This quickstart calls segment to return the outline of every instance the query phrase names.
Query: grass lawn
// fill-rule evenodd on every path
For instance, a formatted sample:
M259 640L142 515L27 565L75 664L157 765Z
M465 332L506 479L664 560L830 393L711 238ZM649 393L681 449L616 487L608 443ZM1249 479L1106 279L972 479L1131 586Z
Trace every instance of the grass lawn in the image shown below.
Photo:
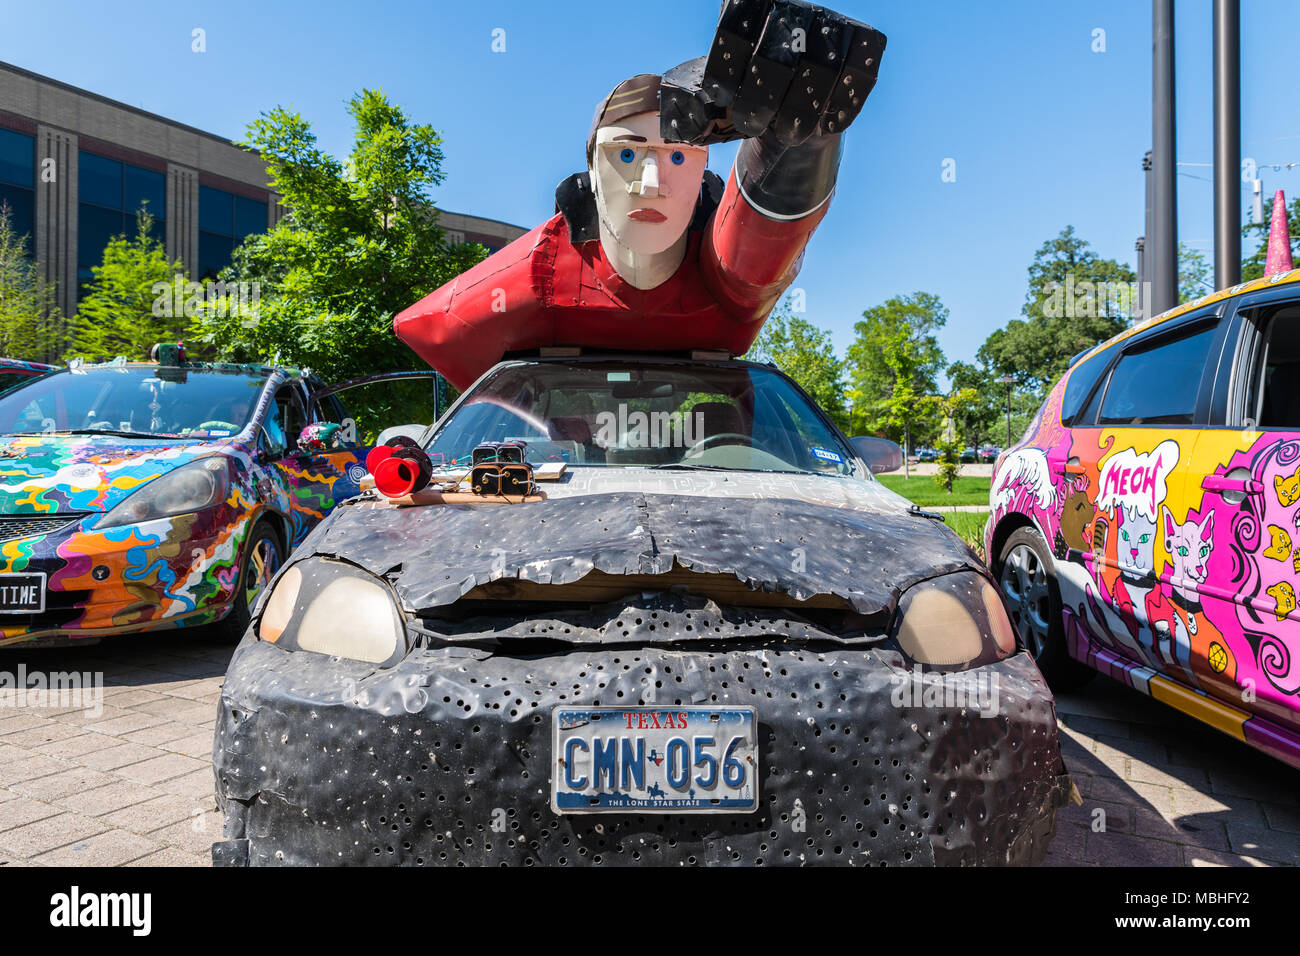
M893 491L897 492L921 507L972 505L988 505L991 477L960 476L955 479L952 494L948 493L929 476L920 476L907 479L900 474L876 475L877 480Z
M985 558L983 533L990 514L984 512L953 512L944 514L946 524L982 558Z

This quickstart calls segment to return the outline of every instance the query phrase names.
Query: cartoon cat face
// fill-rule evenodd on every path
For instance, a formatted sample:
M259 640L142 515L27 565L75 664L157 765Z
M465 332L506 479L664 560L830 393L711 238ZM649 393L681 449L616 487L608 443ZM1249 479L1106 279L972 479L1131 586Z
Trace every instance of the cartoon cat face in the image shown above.
M1284 561L1290 556L1292 540L1289 534L1285 529L1275 525L1269 525L1268 529L1271 541L1269 546L1263 552L1264 556L1279 561Z
M1285 620L1289 613L1296 609L1296 592L1289 582L1280 582L1267 589L1267 593L1276 600L1275 615L1278 621Z
M1188 521L1180 525L1175 522L1172 514L1167 507L1162 507L1165 533L1164 542L1173 566L1174 578L1199 585L1205 582L1208 574L1207 561L1213 549L1214 512L1210 512L1201 522Z
M1282 507L1289 507L1300 500L1300 468L1296 473L1289 477L1275 476L1274 481L1275 492Z
M1156 522L1134 509L1120 508L1119 539L1117 543L1119 565L1121 570L1133 575L1144 576L1152 573L1154 569L1154 550L1156 531Z

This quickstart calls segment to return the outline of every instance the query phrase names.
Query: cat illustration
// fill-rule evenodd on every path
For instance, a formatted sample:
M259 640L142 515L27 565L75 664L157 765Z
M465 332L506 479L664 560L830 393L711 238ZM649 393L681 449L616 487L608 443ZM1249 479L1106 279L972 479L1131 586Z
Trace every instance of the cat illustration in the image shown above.
M1086 491L1075 490L1066 498L1059 528L1066 548L1076 551L1088 548L1090 539L1088 529L1095 515L1095 511ZM1059 556L1065 558L1066 553Z
M1279 561L1284 561L1290 556L1292 543L1292 539L1286 530L1276 525L1269 525L1268 529L1271 537L1271 545L1263 551L1264 556Z
M1161 647L1161 640L1169 637L1168 629L1164 626L1163 614L1153 625L1148 598L1157 582L1154 573L1154 554L1157 522L1134 508L1120 506L1117 510L1117 561L1121 576L1115 581L1114 596L1116 611L1136 643L1142 644L1139 636L1144 629L1151 630L1151 648L1156 665L1163 667L1165 663Z
M1278 621L1284 621L1292 610L1296 609L1296 592L1290 583L1284 581L1267 588L1267 593L1274 597L1276 603L1275 614Z
M1154 551L1156 532L1156 521L1139 512L1136 508L1121 508L1119 510L1119 540L1117 546L1117 557L1121 572L1131 579L1143 580L1152 576L1154 571Z
M1208 573L1208 559L1213 550L1214 512L1209 513L1200 523L1189 520L1179 525L1168 508L1162 506L1165 531L1164 543L1172 564L1173 596L1175 602L1187 613L1186 626L1190 636L1196 636L1198 626L1195 613L1200 610L1199 586L1205 583Z
M1165 535L1164 544L1172 565L1172 601L1175 619L1170 634L1172 655L1192 678L1192 638L1197 636L1203 611L1200 601L1199 588L1208 578L1208 559L1213 550L1214 512L1210 513L1199 522L1189 519L1181 525L1176 522L1171 511L1162 505L1162 515Z
M1297 469L1296 473L1289 477L1275 476L1274 481L1275 491L1280 504L1284 507L1289 507L1300 500L1300 469Z

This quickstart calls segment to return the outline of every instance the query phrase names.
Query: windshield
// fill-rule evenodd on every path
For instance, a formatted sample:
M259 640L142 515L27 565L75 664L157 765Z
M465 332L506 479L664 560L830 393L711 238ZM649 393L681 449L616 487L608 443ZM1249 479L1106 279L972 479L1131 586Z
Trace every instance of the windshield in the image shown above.
M235 435L248 424L268 375L256 372L129 366L65 369L31 381L0 395L0 434L102 433L128 436L208 439Z
M536 466L559 461L573 466L691 468L846 475L853 473L852 453L802 394L784 376L765 368L703 364L583 362L513 364L493 373L473 390L435 435L428 447L436 465L468 465L475 446L488 441L522 440L527 443L527 459Z

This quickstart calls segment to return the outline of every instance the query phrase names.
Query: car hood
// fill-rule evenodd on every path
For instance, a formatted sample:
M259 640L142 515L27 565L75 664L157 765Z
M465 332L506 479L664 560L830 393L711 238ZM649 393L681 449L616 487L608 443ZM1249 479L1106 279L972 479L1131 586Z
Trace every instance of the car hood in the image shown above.
M216 451L223 443L179 442L174 439L127 439L116 437L38 435L0 440L0 514L91 512L108 511L138 487L182 465Z
M590 575L636 575L638 589L655 587L645 576L675 574L675 584L692 580L690 573L732 576L751 591L784 594L794 603L829 597L841 599L845 608L878 619L891 613L903 591L920 580L979 565L976 557L942 522L901 510L862 510L790 499L628 492L551 497L524 505L442 505L397 508L378 501L357 501L339 508L294 552L295 563L314 554L342 559L389 580L406 611L418 614L451 605L476 588L496 582L562 585L577 583Z

